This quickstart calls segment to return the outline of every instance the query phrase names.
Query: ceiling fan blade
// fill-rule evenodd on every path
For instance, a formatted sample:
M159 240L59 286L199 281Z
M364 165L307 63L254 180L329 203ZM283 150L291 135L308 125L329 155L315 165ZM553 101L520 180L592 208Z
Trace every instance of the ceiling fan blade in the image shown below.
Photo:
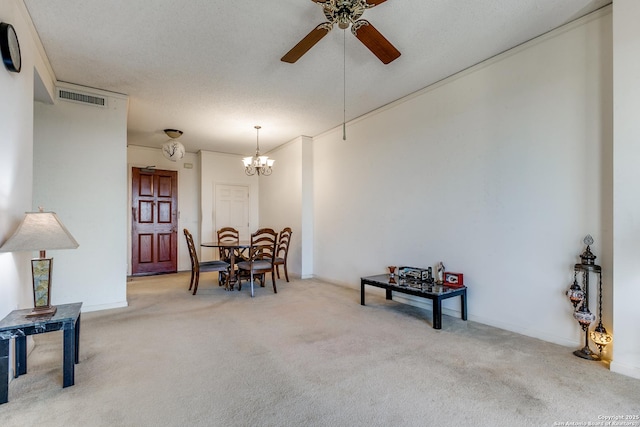
M376 28L367 21L362 19L355 22L352 26L352 33L377 57L385 64L388 64L399 57L401 54Z
M376 6L386 1L387 0L366 0L366 3L370 5L371 6Z
M332 26L328 21L319 25L315 28L288 52L281 58L281 61L291 63L295 63L301 57L328 33Z

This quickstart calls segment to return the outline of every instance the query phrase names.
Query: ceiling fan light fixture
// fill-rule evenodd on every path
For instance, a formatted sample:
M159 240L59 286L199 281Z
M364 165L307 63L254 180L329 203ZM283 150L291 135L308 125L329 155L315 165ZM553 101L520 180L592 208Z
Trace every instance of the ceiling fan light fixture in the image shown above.
M349 14L346 12L340 14L337 18L338 27L343 30L348 28L351 24L351 20Z

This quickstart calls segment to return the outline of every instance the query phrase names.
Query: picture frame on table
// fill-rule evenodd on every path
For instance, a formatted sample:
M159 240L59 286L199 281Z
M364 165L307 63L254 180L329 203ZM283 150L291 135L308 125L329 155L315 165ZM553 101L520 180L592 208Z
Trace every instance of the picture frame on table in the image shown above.
M455 288L464 287L464 279L462 273L448 272L444 272L443 285L448 287Z

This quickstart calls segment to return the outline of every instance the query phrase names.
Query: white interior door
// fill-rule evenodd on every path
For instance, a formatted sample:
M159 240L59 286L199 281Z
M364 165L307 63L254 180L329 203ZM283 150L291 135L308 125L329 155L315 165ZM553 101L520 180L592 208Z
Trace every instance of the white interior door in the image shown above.
M216 184L215 189L215 203L214 207L215 213L215 226L216 230L224 227L232 227L238 230L240 235L240 240L250 240L249 221L249 187L245 186L233 185Z

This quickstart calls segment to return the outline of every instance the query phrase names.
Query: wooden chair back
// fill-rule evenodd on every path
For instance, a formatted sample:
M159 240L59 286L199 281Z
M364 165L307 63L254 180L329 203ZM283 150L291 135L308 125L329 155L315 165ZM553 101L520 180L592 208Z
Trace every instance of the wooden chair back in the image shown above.
M239 231L232 227L224 227L217 230L218 243L225 242L239 242ZM231 256L230 249L219 247L219 259L229 262Z
M273 264L274 255L276 252L278 233L270 228L262 228L251 234L251 246L249 256L249 261L270 259Z
M216 271L225 275L226 276L219 276L219 284L221 285L223 282L222 278L224 277L228 288L229 263L222 261L213 261L201 262L199 261L193 238L193 237L186 227L183 231L185 236L190 256L192 266L189 290L193 289L193 295L195 295L197 291L199 282L199 276L201 271L204 272Z
M199 263L197 253L195 249L195 246L192 235L186 228L183 231L185 236L189 252L190 258L192 265L192 269L198 268L197 267Z
M239 241L239 231L234 228L230 227L224 227L217 230L217 234L218 242L229 242L227 241L235 242Z
M279 234L278 243L276 251L276 257L286 260L288 253L292 232L292 229L289 227L285 227Z
M292 231L291 227L285 227L279 234L278 243L276 251L276 257L274 263L276 269L277 277L280 278L279 267L281 265L283 265L286 281L289 282L287 261L288 257L288 252L291 239Z
M195 252L195 247L191 233L185 228L183 231L185 236L189 252L192 267L191 270L191 274L189 290L191 290L195 282L199 276L199 262L196 251Z
M242 271L248 272L251 285L251 296L254 297L254 275L262 275L261 285L264 286L264 275L270 271L271 275L274 293L277 293L274 264L278 235L272 228L262 228L251 234L251 246L249 252L248 260L238 263L238 268Z

